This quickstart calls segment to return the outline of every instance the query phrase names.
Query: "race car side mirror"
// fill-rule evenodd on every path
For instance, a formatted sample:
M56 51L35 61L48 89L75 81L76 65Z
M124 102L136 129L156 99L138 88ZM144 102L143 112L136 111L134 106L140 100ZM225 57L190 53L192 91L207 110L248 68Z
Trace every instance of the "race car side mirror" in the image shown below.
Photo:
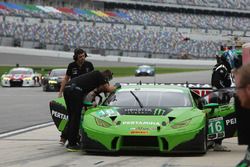
M88 101L84 101L83 104L84 106L89 107L93 105L93 103Z
M206 109L209 108L218 108L219 106L219 104L217 103L211 103L204 105L205 110Z
M205 105L204 104L204 109L211 109L210 113L213 113L216 107L217 109L219 106L219 104L217 103L210 103Z

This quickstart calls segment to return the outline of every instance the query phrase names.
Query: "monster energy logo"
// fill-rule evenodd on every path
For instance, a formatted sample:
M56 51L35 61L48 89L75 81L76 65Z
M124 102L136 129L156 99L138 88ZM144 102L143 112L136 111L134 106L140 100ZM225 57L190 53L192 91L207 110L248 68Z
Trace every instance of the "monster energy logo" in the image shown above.
M154 115L165 115L166 114L166 110L160 108L156 108L154 111Z

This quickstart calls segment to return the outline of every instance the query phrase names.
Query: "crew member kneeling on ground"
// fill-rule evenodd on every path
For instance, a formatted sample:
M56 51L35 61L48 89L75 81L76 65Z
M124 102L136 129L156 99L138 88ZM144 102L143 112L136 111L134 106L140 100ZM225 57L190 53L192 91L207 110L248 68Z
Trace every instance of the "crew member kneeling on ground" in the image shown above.
M69 115L68 130L68 141L69 141L67 146L68 151L76 151L80 149L80 146L76 143L78 143L78 137L81 114L83 106L83 100L89 92L94 91L92 90L97 89L97 92L111 92L115 90L117 86L110 85L109 82L112 78L112 73L110 70L106 70L101 72L99 71L93 71L86 74L83 74L77 77L72 79L66 84L63 95L64 95L65 102L67 107L67 111Z

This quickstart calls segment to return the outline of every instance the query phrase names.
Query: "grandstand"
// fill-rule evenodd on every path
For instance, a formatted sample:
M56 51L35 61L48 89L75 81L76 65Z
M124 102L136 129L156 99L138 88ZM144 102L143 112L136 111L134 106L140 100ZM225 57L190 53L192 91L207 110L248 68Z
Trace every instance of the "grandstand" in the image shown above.
M247 0L210 0L206 1L162 0L132 0L128 1L122 0L106 0L82 1L59 0L35 1L22 0L14 1L0 2L0 44L6 46L14 46L34 48L71 51L76 47L84 47L88 52L106 55L110 54L121 56L149 57L164 58L196 58L205 59L214 58L224 41L230 36L249 36L250 20L249 18L250 14L247 10L250 5ZM248 41L247 37L243 39Z

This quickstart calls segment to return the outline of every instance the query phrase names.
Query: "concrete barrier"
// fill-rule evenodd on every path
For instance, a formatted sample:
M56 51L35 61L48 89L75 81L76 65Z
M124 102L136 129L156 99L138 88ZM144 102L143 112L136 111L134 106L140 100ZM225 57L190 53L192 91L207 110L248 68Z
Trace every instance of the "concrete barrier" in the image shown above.
M150 58L132 57L118 56L108 55L104 56L95 54L89 54L88 52L89 57L88 58L89 60L93 60L113 62L123 62L130 63L145 64L149 64L170 65L179 65L198 66L212 66L216 64L216 60L204 60L184 59L164 59ZM0 46L0 53L4 53L20 55L44 56L52 57L67 58L73 59L72 58L73 52L56 51L50 50L32 49L28 48L8 47Z

